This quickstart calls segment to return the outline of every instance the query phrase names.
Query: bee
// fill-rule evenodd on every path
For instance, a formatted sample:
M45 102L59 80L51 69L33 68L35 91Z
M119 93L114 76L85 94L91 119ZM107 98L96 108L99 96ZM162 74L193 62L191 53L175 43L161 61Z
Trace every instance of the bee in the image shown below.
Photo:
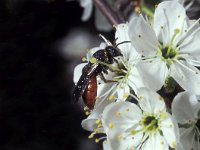
M108 66L98 63L98 61L100 61L106 64L112 64L116 61L115 57L122 56L121 52L120 51L117 47L119 44L115 46L113 46L108 40L107 42L108 46L95 52L92 57L96 59L97 61L97 63L93 63L89 62L88 63L82 70L82 74L79 79L77 83L73 92L73 96L76 103L82 95L84 104L90 109L90 110L94 108L95 100L96 102L97 90L97 78L95 77L99 76L103 77L104 80L103 73L108 74Z

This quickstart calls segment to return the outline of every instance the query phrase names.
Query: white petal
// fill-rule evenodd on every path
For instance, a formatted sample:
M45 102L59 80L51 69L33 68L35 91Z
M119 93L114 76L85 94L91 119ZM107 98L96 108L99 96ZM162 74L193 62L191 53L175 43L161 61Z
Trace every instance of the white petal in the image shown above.
M149 137L145 143L143 144L142 149L143 150L168 150L169 148L165 140L160 134L159 132L158 132L154 134L150 134Z
M180 143L178 143L178 147L177 150L199 150L200 143L195 140L194 141L195 132L193 127L189 127L191 128L181 128L180 131L182 134L181 133Z
M175 126L173 122L172 117L170 117L170 114L166 113L166 117L167 116L164 120L162 120L160 125L161 127L161 129L163 133L163 135L169 146L170 144L170 147L175 148L177 144L177 139L175 130Z
M174 31L175 29L179 29L180 31L176 37L175 39L174 46L176 45L176 44L180 39L185 32L185 29L187 29L187 25L186 18L187 18L184 7L179 3L176 1L166 1L159 4L155 11L154 18L154 29L159 40L161 42L165 45L170 43L170 39L171 41L173 34L174 36Z
M196 94L200 94L200 71L196 68L182 61L179 61L179 63L175 62L176 63L171 64L169 71L170 76L172 76L181 87L185 90L191 93Z
M117 102L109 105L105 108L102 117L102 123L107 135L107 138L110 143L111 147L116 150L120 150L129 148L130 147L135 144L137 144L141 141L142 135L142 132L140 132L141 134L136 134L134 139L132 139L133 135L130 134L130 130L133 129L137 130L139 126L139 121L141 118L142 113L138 106L132 103L128 102Z
M198 118L198 112L200 109L200 104L197 99L196 96L191 94L187 92L181 92L183 93L179 93L174 99L172 103L172 113L176 118L177 121L182 124L188 123L190 124L189 120L195 120L193 119Z
M93 5L92 0L80 0L80 3L81 7L85 8L84 9L83 14L81 19L84 21L88 20L91 15L93 7Z
M138 107L138 106L132 103L128 102L117 102L109 105L105 108L102 115L102 119L104 124L104 126L106 130L110 130L109 125L109 123L111 123L113 124L113 128L112 129L123 131L132 127L136 125L138 125L139 122L138 122L141 117L141 111Z
M121 83L116 90L117 90L117 98L122 101L125 101L128 97L130 93L130 89L128 85L126 84Z
M166 78L168 74L168 69L165 63L159 59L155 59L155 60L147 62L139 62L137 65L138 70L140 74L142 77L143 81L147 87L156 91L158 91L164 84Z
M138 16L140 17L134 17L130 22L128 27L129 33L130 38L133 45L138 53L140 53L142 52L144 56L154 55L156 51L158 43L156 36L153 30L150 26L144 19L142 16Z
M199 46L200 36L200 29L199 31L196 35L190 36L190 35L181 43L180 48L180 54L187 54L191 57L199 61L200 59L200 50Z
M77 65L74 70L73 80L75 84L77 83L79 79L82 74L82 71L83 67L88 63L82 63L78 65Z
M166 111L166 109L164 101L161 97L161 96L156 93L156 92L146 88L141 88L138 90L139 104L140 106L143 111L148 113L149 114L154 113L155 115L163 111Z
M144 84L140 74L139 73L137 69L138 68L133 67L135 68L132 68L131 72L130 70L130 75L128 77L128 83L129 85L132 89L137 94L138 89L141 87L145 87L145 84Z
M122 56L125 57L125 60L129 60L128 59L131 53L135 51L134 48L132 52L132 47L131 42L129 42L128 41L130 41L130 40L128 33L128 28L127 24L120 24L116 26L116 32L115 34L116 44L118 44L120 45L118 45L118 48L122 51L120 52L124 55ZM127 42L128 43L119 44L119 42L120 43L125 42L123 41L127 41Z

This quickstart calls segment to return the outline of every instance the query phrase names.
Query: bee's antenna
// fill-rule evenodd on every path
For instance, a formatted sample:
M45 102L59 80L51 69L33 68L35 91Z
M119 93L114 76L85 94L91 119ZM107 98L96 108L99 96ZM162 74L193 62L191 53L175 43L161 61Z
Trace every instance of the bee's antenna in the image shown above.
M99 34L100 37L105 41L108 46L112 46L112 43L103 36L104 35Z
M131 43L131 41L125 41L118 43L116 46L116 47L122 44L127 43Z

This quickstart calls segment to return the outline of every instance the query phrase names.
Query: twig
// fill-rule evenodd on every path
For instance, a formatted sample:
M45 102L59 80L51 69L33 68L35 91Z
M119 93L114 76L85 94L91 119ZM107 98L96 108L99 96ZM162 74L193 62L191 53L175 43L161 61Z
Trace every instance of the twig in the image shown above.
M93 0L93 1L95 5L102 13L107 19L108 20L110 24L115 26L123 22L117 14L117 12L116 14L105 0Z

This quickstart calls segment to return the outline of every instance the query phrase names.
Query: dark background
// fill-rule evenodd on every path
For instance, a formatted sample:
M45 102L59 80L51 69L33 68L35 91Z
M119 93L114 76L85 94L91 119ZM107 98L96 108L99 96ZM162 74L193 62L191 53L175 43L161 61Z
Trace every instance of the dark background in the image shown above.
M49 1L41 0L1 0L0 3L0 150L70 150L87 149L81 146L85 145L83 139L88 137L89 133L83 130L80 124L82 119L85 118L82 111L79 110L77 105L71 104L71 92L74 85L72 79L72 72L66 72L69 70L68 65L72 60L61 57L54 45L57 40L65 36L73 26L86 26L90 25L92 30L94 27L92 21L85 23L81 22L82 9L80 8L78 3L74 2L67 3L66 0L53 0ZM89 147L87 150L93 149Z

